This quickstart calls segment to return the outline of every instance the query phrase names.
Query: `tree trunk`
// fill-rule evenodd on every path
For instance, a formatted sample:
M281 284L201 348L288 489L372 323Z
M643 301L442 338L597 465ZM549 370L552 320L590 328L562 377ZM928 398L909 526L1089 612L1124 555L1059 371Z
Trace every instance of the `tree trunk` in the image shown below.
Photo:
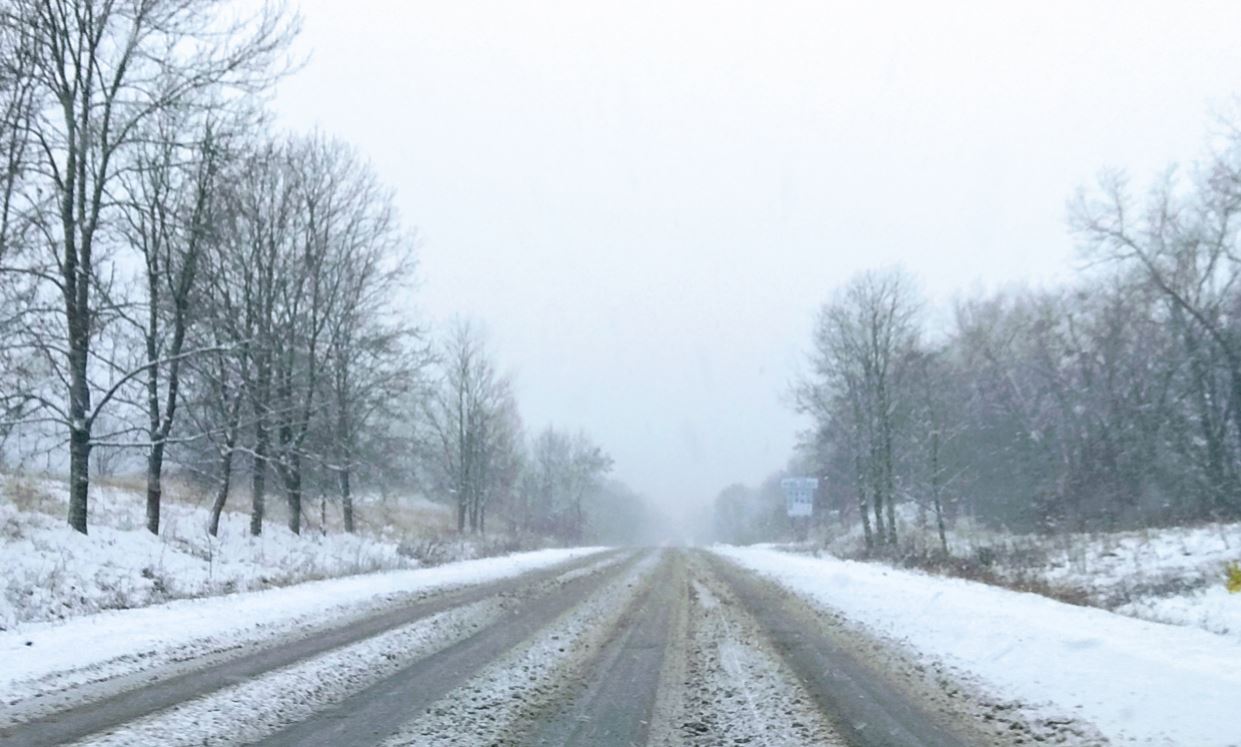
M1229 351L1226 357L1229 365L1232 403L1231 412L1238 438L1241 439L1241 365L1233 354ZM1238 486L1234 470L1230 470L1230 477L1227 489L1221 492L1218 502L1220 507L1227 516L1236 516L1241 505L1241 501L1238 497Z
M874 539L869 514L869 507L864 486L859 486L858 491L858 506L863 528L866 551L869 553L873 551L874 547Z
M272 386L271 353L270 348L259 350L259 359L255 365L256 381L254 387L248 392L255 421L255 445L253 457L252 484L252 506L250 532L253 537L261 535L265 509L266 480L271 444L270 402ZM265 333L263 339L265 345L271 338Z
M876 448L872 447L870 457L869 475L871 483L871 498L873 506L877 544L886 545L888 538L885 528L883 512L885 498L882 487L882 476L880 472L879 462Z
M878 544L886 544L888 537L884 527L883 508L883 502L882 495L876 491L872 491L873 503L873 509L875 521L875 530L878 540Z
M579 495L575 502L575 520L574 532L575 540L580 543L582 539L584 531L584 525L581 496Z
M159 532L162 494L162 470L165 448L165 442L161 440L153 444L148 452L147 469L147 485L146 508L147 529L153 534L158 536Z
M887 517L887 543L895 550L897 542L897 536L895 516L895 495L891 416L885 387L882 394L883 414L883 420L881 426L881 466L882 487Z
M89 475L89 459L91 448L89 432L83 428L72 428L70 436L70 498L68 516L68 522L73 529L84 534L87 533Z
M291 459L291 464L283 467L286 496L289 514L288 521L288 529L295 534L300 536L302 504L302 492L300 464L300 458L295 455Z
M219 466L220 472L220 480L218 489L211 509L208 532L213 537L217 536L221 514L225 506L230 491L233 453L233 448L231 442L221 453Z
M87 534L88 516L89 462L91 450L91 424L88 415L90 408L90 391L87 377L88 339L85 321L70 310L68 314L71 332L69 357L70 369L70 499L68 513L68 521L71 527L82 534Z
M351 472L350 467L346 464L340 472L340 486L344 526L346 533L353 533L355 530L352 498L351 491Z
M888 544L895 549L897 542L897 533L895 515L894 485L892 477L892 467L890 463L886 465L885 486L886 494L885 499L887 519Z
M869 508L867 496L865 474L861 454L855 453L855 465L857 484L859 513L863 527L866 550L869 554L874 548L874 541L869 514Z
M234 397L231 406L228 411L224 445L220 452L219 471L219 487L211 509L208 531L211 536L217 536L220 518L230 492L233 460L238 434L243 391L239 390Z
M947 556L949 551L946 536L945 523L942 508L939 461L940 449L940 440L939 431L934 431L931 436L931 489L933 506L942 553Z
M252 509L250 527L251 536L259 536L262 532L265 504L265 482L267 467L267 460L268 440L266 428L260 424L257 428L256 442L253 462L252 479Z

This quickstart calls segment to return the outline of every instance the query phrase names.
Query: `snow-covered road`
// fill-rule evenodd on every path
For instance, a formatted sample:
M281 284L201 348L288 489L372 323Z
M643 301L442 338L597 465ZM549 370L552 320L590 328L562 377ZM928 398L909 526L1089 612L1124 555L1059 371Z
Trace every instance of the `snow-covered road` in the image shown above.
M1212 633L1143 622L985 586L868 565L755 549L611 551L587 548L527 554L104 614L0 636L0 744L214 745L495 745L820 745L1239 744L1232 711L1241 692L1241 646Z
M153 682L161 685L161 702L176 703L179 696L196 694L213 682L233 681L252 672L275 668L377 635L401 624L510 590L506 580L525 576L525 582L548 575L577 572L612 561L600 547L546 550L450 564L433 568L365 575L307 583L283 588L190 600L74 618L62 624L41 623L0 634L0 743L12 724L30 721L84 702L105 701ZM140 711L156 704L145 698L133 707Z

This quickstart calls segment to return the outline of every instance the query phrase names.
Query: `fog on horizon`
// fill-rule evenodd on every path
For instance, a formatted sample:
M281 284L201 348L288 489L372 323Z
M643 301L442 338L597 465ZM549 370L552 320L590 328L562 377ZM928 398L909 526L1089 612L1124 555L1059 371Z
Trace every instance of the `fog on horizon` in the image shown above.
M396 193L403 219L421 235L416 310L433 325L461 315L484 324L501 364L514 373L524 424L586 430L615 457L615 475L665 507L695 510L730 482L756 483L786 463L801 423L783 396L802 365L816 308L856 271L900 264L918 279L934 314L943 314L955 294L979 287L1057 282L1079 264L1065 221L1065 202L1106 166L1124 166L1144 180L1173 160L1192 160L1233 98L1241 56L1232 31L1241 24L1241 6L1231 3L1052 3L578 2L343 3L303 0L300 51L310 56L304 68L279 86L274 103L282 125L302 131L316 126L357 146Z

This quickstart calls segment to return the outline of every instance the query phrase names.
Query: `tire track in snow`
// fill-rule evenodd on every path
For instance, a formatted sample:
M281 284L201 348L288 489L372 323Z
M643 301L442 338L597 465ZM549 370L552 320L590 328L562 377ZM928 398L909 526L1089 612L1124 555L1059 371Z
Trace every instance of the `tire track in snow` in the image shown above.
M0 636L0 658L13 657L13 668L0 669L0 742L11 733L12 724L34 722L54 712L62 722L71 710L81 713L108 700L113 716L135 718L163 703L163 707L200 694L215 679L221 687L239 678L283 666L319 651L347 644L457 605L474 601L612 556L588 549L573 557L573 551L539 551L419 569L315 581L293 586L215 597L177 600L164 605L107 612L66 621L63 625L41 624L24 633L9 632ZM562 560L542 564L539 557L550 552L567 556ZM51 743L70 740L74 735L61 731ZM127 699L139 700L132 709L120 706ZM505 571L505 562L512 563L516 572ZM159 681L158 693L150 686Z
M690 576L686 591L690 600L689 627L685 651L685 677L678 717L657 743L664 745L717 745L750 744L774 747L827 746L844 744L802 685L776 653L753 618L741 608L726 586L716 578L697 552L691 552L689 564Z
M987 726L983 720L956 701L960 691L949 693L942 688L924 686L910 672L900 655L868 632L848 629L841 620L819 614L794 594L713 553L705 562L751 619L790 673L832 725L844 744L895 747L965 747L971 745L993 746L1028 743L1029 731L1002 731Z
M443 744L458 747L488 747L494 745L523 745L539 743L531 733L556 704L566 698L581 671L589 665L638 600L645 598L663 553L652 553L615 580L589 595L533 637L430 706L426 714L408 723L381 744L385 747L436 747Z
M233 686L252 678L259 678L452 610L500 597L535 596L559 586L566 577L572 580L605 571L628 555L615 552L603 558L590 556L496 581L429 590L378 602L389 607L366 607L379 610L368 615L351 615L328 626L319 626L308 631L284 631L285 639L275 639L276 631L264 629L253 631L264 638L203 655L200 649L214 641L195 642L194 647L176 652L179 660L152 673L140 669L118 677L111 677L71 692L44 697L37 695L2 714L10 724L0 729L0 747L65 744L92 735L106 732ZM74 695L80 700L66 709L65 699Z
M537 637L550 625L594 595L597 590L615 585L616 579L625 577L644 562L630 552L627 562L603 563L589 576L570 572L568 581L557 579L547 582L536 596L517 599L507 613L480 631L418 661L283 730L261 740L259 744L293 747L378 743L398 732L417 715L446 700L445 696L472 680L516 648ZM458 727L462 739L479 729L479 724L467 722ZM487 713L484 718L494 719L497 714ZM562 646L552 640L549 645Z
M182 704L104 734L95 734L75 744L79 747L123 747L158 744L164 747L204 747L250 743L306 718L321 708L344 700L350 694L364 688L500 619L509 605L502 599L490 599L462 606L431 617Z
M679 681L669 675L669 663L676 660L675 652L682 646L686 602L685 587L684 553L678 550L663 553L664 559L639 597L635 599L590 661L576 668L561 685L567 696L533 722L536 726L521 742L528 745L626 745L647 743L651 734L663 720L663 703L670 688L674 690Z

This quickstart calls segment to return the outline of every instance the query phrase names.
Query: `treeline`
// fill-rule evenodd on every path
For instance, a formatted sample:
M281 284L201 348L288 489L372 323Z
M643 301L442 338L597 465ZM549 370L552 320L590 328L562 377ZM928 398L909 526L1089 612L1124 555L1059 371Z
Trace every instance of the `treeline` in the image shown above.
M946 329L931 330L913 279L898 270L866 272L842 287L820 311L813 339L810 371L796 387L796 404L814 423L802 440L802 468L823 478L820 508L861 523L870 549L897 545L898 504L907 503L937 523L946 550L944 522L959 514L1020 530L1107 528L1241 517L1241 252L1236 231L1241 215L1241 138L1233 138L1187 176L1172 171L1138 198L1131 193L1122 174L1110 174L1072 201L1070 224L1089 266L1069 287L1041 290L1008 290L957 302Z
M512 507L522 528L576 540L588 534L582 500L601 492L611 461L584 436L569 440L554 431L527 444L509 382L499 372L476 329L460 324L437 342L409 316L415 235L400 224L392 193L353 148L327 135L286 133L275 129L262 105L272 86L292 68L288 53L300 21L278 3L243 8L216 0L12 0L0 5L0 437L6 459L43 455L54 468L66 464L70 478L69 524L86 533L92 464L140 461L145 468L147 529L158 534L166 463L212 488L211 534L232 494L243 491L250 497L251 533L260 534L272 495L282 499L290 530L300 533L307 495L333 495L348 531L355 530L355 493L387 486L423 491L456 504L459 530L485 531L489 509Z
M421 457L408 463L421 470L431 491L454 499L458 531L485 531L489 512L501 508L508 519L506 530L518 534L551 537L577 542L599 536L603 523L617 520L627 512L645 512L644 501L616 482L605 479L612 469L612 459L584 433L571 434L549 426L530 438L525 435L509 378L501 374L477 327L459 322L448 332L437 351L428 390L419 399L412 444ZM623 495L628 506L617 511L617 495Z
M756 487L736 483L728 486L718 493L711 506L711 540L731 544L751 544L756 542L793 538L797 527L787 515L786 502L780 482L786 473L780 472L767 477Z

